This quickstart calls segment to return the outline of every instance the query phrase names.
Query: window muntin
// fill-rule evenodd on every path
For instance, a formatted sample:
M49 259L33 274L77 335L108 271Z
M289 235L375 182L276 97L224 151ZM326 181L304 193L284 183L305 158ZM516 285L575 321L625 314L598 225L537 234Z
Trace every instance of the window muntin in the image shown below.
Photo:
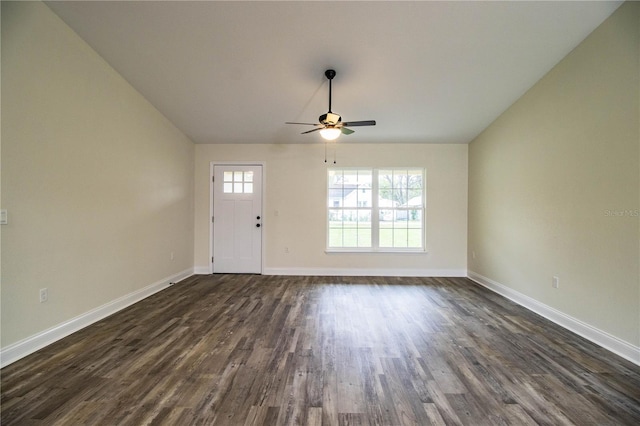
M327 250L335 251L424 251L424 222L425 200L424 169L419 168L349 169L330 168L328 172Z

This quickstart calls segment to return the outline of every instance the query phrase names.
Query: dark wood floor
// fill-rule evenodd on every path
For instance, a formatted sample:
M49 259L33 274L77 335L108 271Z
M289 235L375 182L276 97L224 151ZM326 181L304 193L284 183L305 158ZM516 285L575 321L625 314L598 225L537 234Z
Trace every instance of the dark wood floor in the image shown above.
M87 424L124 425L155 424L180 425L198 424L243 425L263 424L344 425L464 424L469 425L535 424L618 425L640 425L640 368L612 354L465 279L425 278L286 277L278 276L213 275L193 277L11 365L2 370L1 425L46 424L74 425Z

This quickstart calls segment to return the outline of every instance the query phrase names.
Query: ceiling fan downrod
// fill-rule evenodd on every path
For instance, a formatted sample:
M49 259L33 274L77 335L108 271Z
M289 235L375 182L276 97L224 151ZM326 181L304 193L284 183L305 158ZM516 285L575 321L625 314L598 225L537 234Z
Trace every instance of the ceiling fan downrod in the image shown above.
M325 71L325 75L329 81L329 108L328 113L332 113L331 105L332 103L332 80L335 76L336 75L336 71L332 69L329 69Z

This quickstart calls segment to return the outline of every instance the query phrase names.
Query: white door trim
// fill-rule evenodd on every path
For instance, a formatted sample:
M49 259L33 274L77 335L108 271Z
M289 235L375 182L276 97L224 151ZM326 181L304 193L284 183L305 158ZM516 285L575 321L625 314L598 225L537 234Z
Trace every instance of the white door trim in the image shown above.
M261 274L263 274L265 266L265 243L267 234L264 230L264 227L267 226L266 203L266 162L262 161L210 161L209 192L210 197L209 208L209 265L208 270L211 275L213 272L213 262L210 260L214 257L213 244L213 231L214 233L213 223L211 219L214 215L213 211L214 203L214 184L213 179L215 166L231 166L235 165L242 166L262 166L262 212L263 212L261 221L263 229L261 241Z

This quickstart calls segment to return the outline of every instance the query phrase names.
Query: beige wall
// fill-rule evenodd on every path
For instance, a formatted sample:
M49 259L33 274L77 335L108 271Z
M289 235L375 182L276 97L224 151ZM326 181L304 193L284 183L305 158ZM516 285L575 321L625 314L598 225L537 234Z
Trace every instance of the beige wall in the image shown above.
M399 271L403 273L464 275L466 271L467 173L467 145L369 144L339 142L337 148L337 165L342 167L361 166L416 166L426 168L427 194L427 254L325 254L326 230L326 174L327 166L324 162L324 146L320 144L274 145L197 145L195 175L195 270L209 270L210 191L210 162L249 161L262 161L266 163L266 197L264 204L265 272L288 272L308 269L339 273L345 269L361 269L374 273ZM289 255L284 252L284 247L289 247Z
M42 3L21 2L15 3L2 2L2 208L8 210L9 224L2 227L2 347L9 345L193 266L193 144L145 100ZM38 299L39 288L49 288L49 302L40 304ZM169 260L172 250L176 259Z
M541 302L637 347L640 343L640 220L638 216L640 177L640 84L640 3L627 3L620 8L582 43L476 139L469 146L469 270ZM559 289L552 289L552 276L560 277Z

